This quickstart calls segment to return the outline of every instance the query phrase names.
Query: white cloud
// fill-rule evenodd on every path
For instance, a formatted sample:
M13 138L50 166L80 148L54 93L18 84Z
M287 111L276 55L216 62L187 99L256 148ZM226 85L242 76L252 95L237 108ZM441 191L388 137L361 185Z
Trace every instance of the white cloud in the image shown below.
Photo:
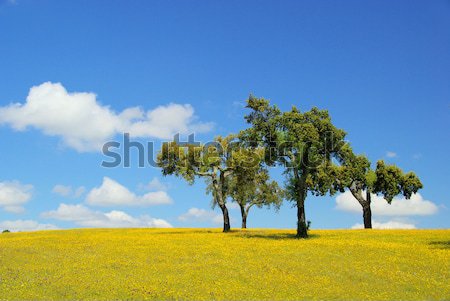
M114 210L106 213L98 211L94 211L80 204L74 205L65 204L63 203L55 210L42 213L41 216L45 218L50 218L65 221L73 222L77 225L84 227L120 228L137 228L150 227L163 228L172 227L172 225L163 219L158 219L145 215L138 217L133 217L122 211Z
M373 221L372 224L372 228L375 229L416 229L415 225L411 223L407 223L398 221L394 221L382 222ZM354 225L353 224L352 229L363 229L365 225L361 224L358 223Z
M21 220L9 221L8 220L0 222L0 229L1 231L6 230L12 231L13 232L22 231L26 231L47 230L58 229L58 227L52 224L41 224L35 221L31 220Z
M194 119L194 110L192 106L188 104L183 105L171 103L166 106L159 106L153 110L145 112L140 111L140 116L128 124L126 128L126 132L129 132L131 136L138 137L152 137L164 139L172 138L176 133L185 134L196 132L206 132L212 129L212 123L193 123Z
M50 211L42 213L41 216L45 218L52 218L64 221L85 221L94 220L102 217L104 215L100 212L93 211L86 207L80 204L74 205L70 205L62 203L59 206L57 210Z
M213 211L206 210L204 209L194 208L190 208L187 212L179 216L178 219L183 222L209 222L215 224L220 224L224 221L222 215L218 214Z
M386 153L386 157L391 158L397 157L397 153L391 151L387 151Z
M52 190L52 192L64 197L68 197L72 192L72 187L70 186L59 185L55 185Z
M423 198L420 193L415 193L410 199L406 199L403 197L397 197L392 200L391 204L388 204L386 200L381 197L376 195L372 195L372 200L371 207L373 215L384 216L419 216L432 215L438 212L438 207L432 202ZM349 190L340 194L336 198L336 208L343 211L361 213L362 209L359 203L353 196Z
M124 186L113 180L104 176L102 185L99 187L93 188L88 194L86 198L86 202L91 205L106 206L116 206L120 205L133 206L145 206L158 205L171 204L172 200L165 191L161 191L149 192L143 195L139 196L129 190Z
M13 213L20 213L24 211L23 205L31 199L32 195L33 185L24 185L17 181L6 181L4 182L0 182L0 207L4 210Z
M60 185L55 185L52 190L52 192L59 195L63 197L70 197L77 198L81 196L85 191L86 190L85 187L81 186L77 188L73 188L72 186Z
M159 106L153 110L145 111L138 107L130 107L119 113L114 112L109 106L101 105L94 93L76 92L70 93L59 83L47 82L31 88L24 104L18 103L8 105L0 108L0 124L9 124L14 130L23 131L29 127L33 127L40 130L47 135L60 137L64 144L81 152L86 151L100 151L103 144L113 138L116 134L129 132L132 137L149 137L163 139L171 139L175 133L185 134L193 132L205 132L212 129L212 123L197 123L192 106L188 104L183 105L171 103L165 106Z
M73 193L73 197L76 198L80 197L81 195L85 193L86 190L85 187L81 186L79 187L75 189L74 189Z
M141 184L139 185L139 189L153 191L165 191L168 189L167 185L166 185L160 181L157 177L154 177L149 183L145 184Z

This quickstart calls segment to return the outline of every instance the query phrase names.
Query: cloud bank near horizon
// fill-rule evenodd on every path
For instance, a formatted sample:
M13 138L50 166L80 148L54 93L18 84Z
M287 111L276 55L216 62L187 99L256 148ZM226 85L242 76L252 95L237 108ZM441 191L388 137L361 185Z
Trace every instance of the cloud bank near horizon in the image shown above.
M76 225L84 227L113 228L143 228L147 227L170 228L173 226L164 219L153 218L147 215L143 215L138 217L134 217L122 211L114 210L107 212L95 211L83 205L79 204L72 205L70 204L61 203L57 209L45 212L41 214L41 218L53 219L63 221L74 222Z
M390 204L382 197L377 195L372 194L372 202L371 204L372 214L376 216L423 216L432 215L438 212L438 206L431 201L424 199L420 192L412 195L410 199L407 199L403 197L395 197ZM336 198L336 209L349 212L358 213L362 213L362 207L349 191L339 194Z

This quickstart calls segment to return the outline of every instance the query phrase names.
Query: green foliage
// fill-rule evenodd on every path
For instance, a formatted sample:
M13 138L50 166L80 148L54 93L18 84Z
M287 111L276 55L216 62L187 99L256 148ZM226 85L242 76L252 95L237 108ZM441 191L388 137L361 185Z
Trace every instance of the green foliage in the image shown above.
M375 170L370 169L370 162L365 156L359 155L354 155L349 146L342 150L339 158L342 165L334 167L337 175L337 180L335 186L338 190L342 191L346 188L350 189L354 195L362 196L362 190L366 190L376 194L381 195L390 203L395 196L401 194L407 198L410 198L412 194L416 192L423 187L418 177L412 172L405 173L398 167L394 165L388 165L382 160L378 161ZM359 201L363 203L369 201L365 199L360 199Z
M250 96L247 102L247 107L253 111L244 118L253 126L241 134L248 139L256 141L270 152L272 156L266 157L266 164L270 165L277 163L285 166L288 179L288 186L292 193L290 193L292 200L296 200L297 190L300 186L321 195L330 191L331 181L327 177L327 167L332 157L337 155L339 150L345 145L344 140L345 132L332 124L328 111L314 108L306 112L302 112L294 106L290 111L282 112L275 106L271 106L267 100ZM301 175L303 175L302 183L297 183Z
M213 205L218 205L222 211L224 218L224 233L230 230L228 211L226 207L226 201L228 194L228 187L231 175L238 173L242 173L257 168L261 164L264 154L263 149L245 148L240 144L235 135L230 135L225 137L217 136L212 143L207 143L203 145L185 145L181 146L174 142L165 142L157 158L157 164L162 170L163 175L173 175L184 178L188 183L193 184L197 177L205 178L208 185L207 191L213 195Z
M417 175L416 176L413 172L409 172L405 174L404 174L402 178L401 187L402 185L402 191L403 195L407 198L410 198L412 194L417 192L418 190L423 188L423 185L419 179Z
M405 173L397 166L378 161L375 170L371 170L371 163L365 155L354 155L352 148L344 141L346 133L334 125L327 110L321 110L315 107L308 111L303 112L294 106L289 110L284 112L264 98L258 98L250 95L245 106L252 111L244 118L252 126L236 135L215 138L213 143L202 145L178 145L174 142L164 143L156 163L162 168L163 175L174 175L183 178L192 185L197 177L203 177L207 183L207 192L213 195L213 206L218 205L225 214L226 209L225 204L228 197L232 197L241 207L248 211L251 206L274 206L277 210L284 198L294 202L298 209L298 236L307 237L307 225L304 212L304 203L308 193L318 196L343 192L348 189L364 208L370 208L370 193L381 195L390 203L394 197L400 194L408 198L424 186L413 172ZM271 181L266 166L280 165L284 167L284 174L286 178L285 189L281 189L275 181ZM367 192L364 198L363 191Z
M314 108L306 112L301 112L295 105L290 111L282 112L275 106L271 106L267 100L250 96L247 102L247 107L253 111L245 117L247 122L251 124L251 128L240 134L250 141L249 145L259 145L269 151L264 160L267 165L279 164L285 167L286 183L286 198L295 202L297 206L303 207L308 191L318 195L323 195L329 192L333 193L336 189L331 174L333 168L329 166L333 157L338 158L339 151L345 144L344 140L346 133L332 124L328 111ZM303 237L306 233L306 220L299 220L298 227Z
M263 206L271 207L272 206L278 210L282 202L284 193L276 181L270 181L270 177L267 169L260 167L259 168L247 169L237 173L231 178L229 186L229 194L233 200L239 204L244 210L248 211L252 206L256 206L260 208Z
M374 184L374 188L373 190L375 193L382 194L385 199L390 203L394 197L402 193L406 198L410 198L412 194L416 192L423 187L423 186L419 179L413 172L408 172L405 175L401 169L394 165L386 165L381 159L377 164L375 172L376 176L376 180Z
M202 145L185 145L181 146L174 142L169 142L163 143L162 148L157 158L157 165L162 168L162 172L164 176L169 175L174 175L183 178L191 184L193 184L196 177L205 177L216 178L222 173L232 170L236 163L237 158L232 155L235 138L234 134L226 137L219 136L215 138L213 143ZM237 154L236 157L240 158Z
M1 232L3 233L10 233L10 230L6 229Z
M225 179L223 185L224 189L223 198L231 197L248 215L249 209L254 206L261 208L262 206L273 207L278 210L281 205L283 199L284 193L276 181L270 181L270 177L267 169L262 166L265 150L262 148L253 148L247 146L241 142L232 155L234 164L233 172ZM211 179L207 179L207 193L213 195L212 205L213 209L217 205L217 199L215 195L214 183Z
M351 187L360 190L364 190L369 187L369 183L373 183L375 181L373 173L370 173L370 162L365 156L361 155L355 155L352 150L349 144L345 144L338 152L338 160L341 166L334 166L334 171L336 178L335 184L335 189L343 192L347 188Z
M377 180L377 176L375 171L371 170L368 170L365 177L365 181L368 187L374 187L375 184Z

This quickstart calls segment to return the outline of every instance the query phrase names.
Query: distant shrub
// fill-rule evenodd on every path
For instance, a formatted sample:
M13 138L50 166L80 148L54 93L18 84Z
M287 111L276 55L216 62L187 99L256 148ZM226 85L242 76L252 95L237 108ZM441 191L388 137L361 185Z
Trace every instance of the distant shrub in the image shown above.
M1 232L3 233L10 233L10 230L6 229Z
M308 231L310 230L311 222L312 221L308 220L307 223L306 227Z

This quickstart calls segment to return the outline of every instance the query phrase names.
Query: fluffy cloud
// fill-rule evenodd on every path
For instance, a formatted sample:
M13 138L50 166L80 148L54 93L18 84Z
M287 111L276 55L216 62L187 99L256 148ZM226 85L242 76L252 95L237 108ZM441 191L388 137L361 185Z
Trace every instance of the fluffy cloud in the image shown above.
M20 213L24 211L23 205L31 199L32 195L33 185L24 185L17 181L6 181L4 182L0 182L0 207L4 210L13 213Z
M170 223L162 219L158 219L145 215L138 217L133 217L122 211L114 210L106 213L98 211L94 211L80 204L74 205L64 204L60 204L60 206L55 210L42 213L41 217L55 219L65 221L73 222L77 225L84 227L118 228L135 228L152 227L163 228L172 227Z
M14 130L23 131L29 127L33 127L40 130L47 135L60 137L64 144L79 151L99 151L105 142L112 139L116 134L128 132L133 137L149 137L163 139L172 138L175 133L207 132L212 128L212 124L196 122L193 107L188 104L183 105L171 103L165 106L160 106L152 110L146 111L138 107L130 107L119 113L114 112L109 106L101 105L97 100L95 94L82 92L69 93L60 83L47 82L37 86L32 87L24 104L18 103L8 105L0 108L0 124L9 124Z
M213 211L206 210L204 209L194 208L190 208L187 212L179 216L178 219L183 222L209 222L215 224L221 224L222 222L222 215L218 214Z
M81 196L85 191L86 189L82 186L81 186L77 188L72 188L72 186L59 185L55 185L52 190L52 192L59 195L63 197L72 197L77 198Z
M414 224L410 223L406 223L398 221L394 221L382 222L373 221L372 224L372 228L377 229L414 229L416 228ZM364 225L359 223L352 226L352 229L363 229Z
M139 185L139 188L143 190L156 191L166 191L168 188L165 184L160 181L157 177L155 177L148 183Z
M91 190L86 197L86 202L91 205L106 206L116 206L120 205L131 206L145 206L158 205L171 204L172 201L168 194L164 191L149 192L143 195L139 196L129 190L124 186L113 180L104 176L102 185Z
M16 220L14 221L4 221L0 222L0 230L8 230L13 232L22 231L26 231L47 230L58 229L55 225L51 224L41 224L35 221L31 220Z
M390 205L386 200L379 196L372 195L372 204L371 202L372 214L380 216L419 216L432 215L438 212L438 207L432 202L423 198L420 193L415 193L410 199L406 199L403 197L394 198ZM350 212L361 213L362 209L360 205L350 192L346 191L336 197L336 207L337 209Z

